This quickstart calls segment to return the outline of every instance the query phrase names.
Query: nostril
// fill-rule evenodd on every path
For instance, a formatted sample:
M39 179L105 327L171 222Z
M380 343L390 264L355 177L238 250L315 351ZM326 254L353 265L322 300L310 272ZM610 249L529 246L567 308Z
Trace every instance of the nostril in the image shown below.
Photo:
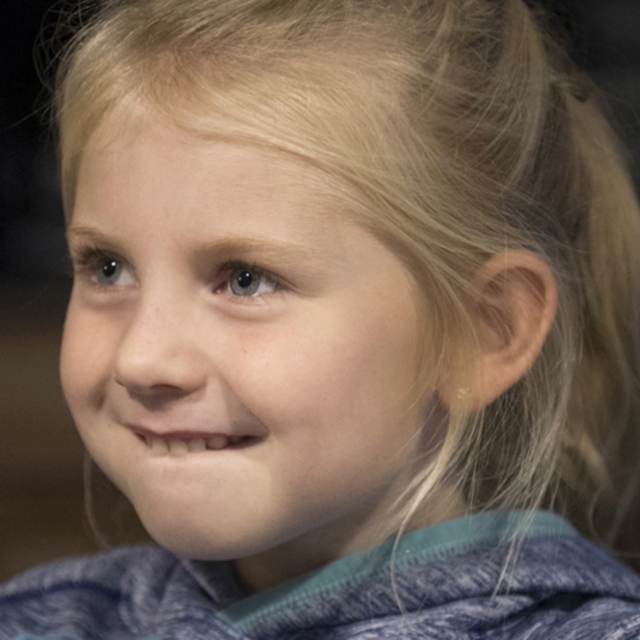
M157 386L149 388L143 388L132 385L122 385L123 393L140 408L152 413L168 410L172 406L191 395L191 391L169 386Z

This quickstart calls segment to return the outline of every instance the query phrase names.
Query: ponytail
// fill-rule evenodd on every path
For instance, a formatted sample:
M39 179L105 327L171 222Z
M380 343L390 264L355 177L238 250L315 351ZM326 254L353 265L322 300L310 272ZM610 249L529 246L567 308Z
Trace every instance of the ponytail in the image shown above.
M640 211L625 161L611 128L593 98L583 101L568 96L566 101L577 156L574 194L576 201L581 202L584 218L574 248L581 287L583 333L581 357L567 423L564 469L575 467L569 460L581 459L588 477L587 483L571 482L586 503L580 524L586 533L613 546L626 546L630 536L635 536L640 525L637 503L640 486L640 322Z

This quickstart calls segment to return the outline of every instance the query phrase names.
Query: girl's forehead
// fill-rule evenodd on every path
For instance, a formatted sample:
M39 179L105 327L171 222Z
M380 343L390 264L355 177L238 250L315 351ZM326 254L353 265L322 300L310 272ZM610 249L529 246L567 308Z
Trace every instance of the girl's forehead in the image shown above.
M282 197L294 196L311 207L320 206L345 215L352 213L358 198L354 187L310 159L258 139L242 139L213 131L204 134L197 132L161 116L147 113L140 114L119 110L103 120L90 137L82 155L78 177L78 183L87 176L87 165L105 172L118 167L125 160L148 168L147 174L150 178L161 165L164 170L170 168L178 174L196 170L203 178L224 172L234 185L241 183L254 189L276 192Z
M204 137L159 120L120 121L116 127L102 126L88 143L80 168L73 223L82 224L87 217L105 222L122 217L123 225L142 220L149 226L149 234L159 234L165 226L161 221L165 213L174 217L170 233L176 234L190 229L199 235L221 233L228 236L264 236L312 245L324 238L331 238L325 249L334 253L342 244L339 239L352 236L354 228L364 231L352 218L347 185L317 166L293 154L269 147L212 136ZM378 242L367 231L372 242Z

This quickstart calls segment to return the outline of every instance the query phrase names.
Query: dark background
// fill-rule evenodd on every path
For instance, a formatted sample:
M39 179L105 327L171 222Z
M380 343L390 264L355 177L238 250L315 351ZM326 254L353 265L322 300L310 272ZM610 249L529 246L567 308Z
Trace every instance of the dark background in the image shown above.
M57 371L57 363L62 322L70 283L66 268L63 227L53 137L45 125L48 96L35 70L34 59L44 60L41 46L34 55L35 40L52 37L59 8L72 3L55 4L49 0L3 0L0 10L0 240L0 581L38 562L97 549L82 511L82 449L61 396ZM640 181L640 0L543 0L571 34L576 62L589 72L610 100L612 118L630 153L634 177Z

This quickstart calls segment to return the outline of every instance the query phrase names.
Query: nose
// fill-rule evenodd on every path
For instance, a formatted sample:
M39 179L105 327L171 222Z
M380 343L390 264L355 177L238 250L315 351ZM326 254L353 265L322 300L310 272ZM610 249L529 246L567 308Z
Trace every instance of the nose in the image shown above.
M126 388L130 394L140 396L171 396L191 394L206 384L206 375L204 357L194 336L193 318L196 314L175 300L164 300L159 296L152 299L139 299L124 326L113 364L113 376L117 384Z

